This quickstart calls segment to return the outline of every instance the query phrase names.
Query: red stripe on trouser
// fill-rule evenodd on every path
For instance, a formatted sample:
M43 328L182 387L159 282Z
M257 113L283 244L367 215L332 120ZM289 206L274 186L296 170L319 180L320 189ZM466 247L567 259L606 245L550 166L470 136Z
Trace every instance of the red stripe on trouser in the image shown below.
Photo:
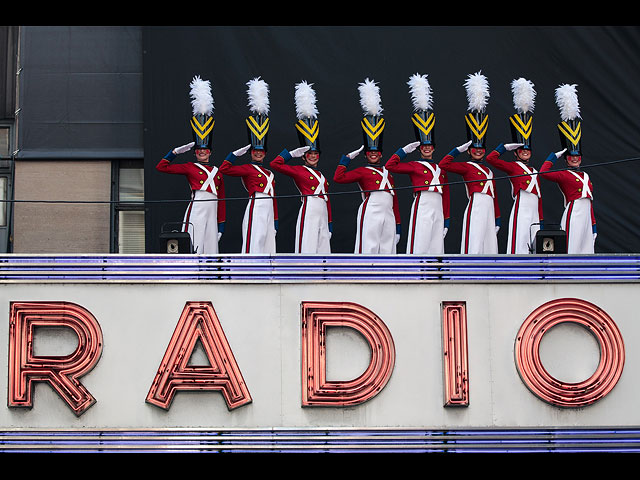
M467 215L465 233L465 249L464 253L468 253L469 243L470 218L472 212L473 194L469 197L469 201L467 211Z
M366 206L368 201L370 197L371 196L367 195L362 205L360 224L359 231L360 229L359 244L359 253L362 253L362 246L363 230L363 226L365 214Z
M418 206L420 198L420 191L418 191L416 195L416 197L414 201L414 207L412 223L412 229L410 242L410 253L413 253L414 247L415 237L415 233L417 218L417 214Z
M183 223L184 223L183 228L183 232L188 232L188 226L192 208L193 208L193 203L194 195L192 192L191 199L192 200L189 204L185 213L185 215Z
M566 235L567 249L569 246L569 235L570 219L572 211L572 210L574 204L572 200L569 205L569 209L567 211L566 219L565 223Z
M250 253L250 247L251 231L253 215L253 211L255 203L255 195L251 197L250 203L249 216L247 224L247 231L246 238L245 253Z
M516 249L516 243L517 235L516 237L517 227L517 218L519 210L520 192L519 190L516 198L516 202L514 206L514 213L512 229L511 249L511 253L514 254Z
M298 252L302 252L302 245L304 226L304 221L306 213L307 199L308 198L304 197L303 202L300 222L299 235L298 248Z

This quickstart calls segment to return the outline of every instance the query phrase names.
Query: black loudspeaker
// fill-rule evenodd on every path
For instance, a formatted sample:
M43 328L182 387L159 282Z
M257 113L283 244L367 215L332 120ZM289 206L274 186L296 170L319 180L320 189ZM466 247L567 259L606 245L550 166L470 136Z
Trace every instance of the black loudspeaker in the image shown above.
M190 235L189 233L175 230L171 231L164 231L165 223L159 237L160 248L162 253L177 254L189 254L193 253L193 248Z
M540 230L536 233L535 242L535 254L567 254L567 243L566 232L559 227L556 229L550 229Z

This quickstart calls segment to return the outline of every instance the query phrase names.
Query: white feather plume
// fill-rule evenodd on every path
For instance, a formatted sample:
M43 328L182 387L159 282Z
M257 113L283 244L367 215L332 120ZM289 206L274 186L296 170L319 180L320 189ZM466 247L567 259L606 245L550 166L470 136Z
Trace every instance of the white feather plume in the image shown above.
M213 98L211 92L210 82L202 80L199 76L195 76L190 83L190 93L193 115L203 114L207 115L211 115L213 111Z
M560 116L563 121L572 120L576 118L580 118L579 106L576 88L576 84L568 85L570 84L561 84L555 91L555 97L556 103L560 111Z
M412 103L415 111L431 110L433 102L432 95L432 91L426 75L421 75L417 73L410 77L409 81L407 82L410 88Z
M534 88L534 84L529 80L523 78L519 78L511 81L511 88L513 96L514 107L518 113L532 113L534 109L535 103L536 92Z
M364 82L359 84L358 88L360 96L360 104L366 116L367 115L372 115L376 116L381 114L383 110L381 103L381 99L379 89L376 82L367 78Z
M248 86L247 92L248 96L248 105L252 113L259 114L268 115L269 111L269 87L267 83L259 77L256 77L245 84Z
M489 96L489 86L487 78L479 72L469 75L468 76L464 84L466 90L468 103L468 111L484 111L487 105Z
M318 114L318 111L316 107L316 95L314 90L312 87L313 84L308 84L305 80L295 85L295 98L296 114L298 119L311 118L316 118Z

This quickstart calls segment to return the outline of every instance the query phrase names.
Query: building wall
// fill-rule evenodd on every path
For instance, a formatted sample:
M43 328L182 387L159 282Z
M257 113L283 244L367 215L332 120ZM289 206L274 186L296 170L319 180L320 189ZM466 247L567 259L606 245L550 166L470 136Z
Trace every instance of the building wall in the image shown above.
M69 161L16 161L15 194L14 253L108 253L110 245L110 210L109 203L72 203L73 202L109 202L111 194L111 162L99 160ZM24 200L33 200L62 201L70 203L25 203Z
M17 112L15 123L16 138L13 198L16 202L12 224L12 253L109 253L112 247L111 236L117 232L118 225L111 221L112 164L123 161L142 160L142 53L140 28L132 26L20 26L19 73L16 86ZM38 200L38 203L20 203L25 200ZM71 202L64 204L54 204L49 201Z

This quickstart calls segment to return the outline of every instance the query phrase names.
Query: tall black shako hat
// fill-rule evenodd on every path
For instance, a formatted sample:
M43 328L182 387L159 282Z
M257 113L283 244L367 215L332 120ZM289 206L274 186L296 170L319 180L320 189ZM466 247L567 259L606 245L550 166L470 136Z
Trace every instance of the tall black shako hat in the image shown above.
M269 87L267 83L258 76L246 83L247 87L248 103L250 114L246 119L247 131L251 148L256 149L267 150L267 144L268 132L270 124L269 119Z
M319 132L318 111L316 107L316 95L312 85L304 81L295 85L295 94L294 98L295 102L297 121L295 125L300 145L302 147L308 146L310 151L315 151L320 152L319 141Z
M211 150L212 144L212 132L215 122L213 111L214 108L210 82L203 80L198 76L195 76L190 83L190 93L192 109L192 116L190 121L195 149L207 149Z
M516 113L509 117L510 130L513 143L523 144L522 149L531 150L531 141L533 113L536 93L532 82L523 78L519 78L511 81L511 88L513 96L513 102Z
M486 148L486 135L488 128L488 123L489 117L485 110L488 103L489 93L489 86L487 78L479 72L468 75L464 85L468 102L468 110L465 116L466 129L467 133L467 140L472 141L471 147L478 148Z
M560 140L562 147L567 149L564 155L581 156L581 120L576 85L563 84L555 89L555 100L560 112L561 121L558 125Z
M363 110L364 115L361 121L361 125L363 133L363 142L365 146L365 151L378 151L382 152L383 136L385 121L382 115L382 110L380 92L376 82L367 78L364 82L359 84L358 88L360 99L360 104Z
M435 146L435 115L433 111L433 106L432 91L426 75L421 75L417 73L410 77L408 82L413 108L413 113L411 117L415 138L422 145L431 145Z

